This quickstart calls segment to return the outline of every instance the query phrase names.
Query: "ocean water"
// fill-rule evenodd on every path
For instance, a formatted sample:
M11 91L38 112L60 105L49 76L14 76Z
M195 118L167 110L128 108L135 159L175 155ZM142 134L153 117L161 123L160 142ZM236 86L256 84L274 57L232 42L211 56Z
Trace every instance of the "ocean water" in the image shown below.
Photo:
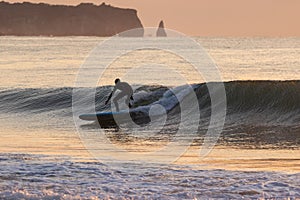
M159 49L140 49L116 58L102 74L98 74L97 65L87 66L88 60L92 55L91 51L108 38L90 37L0 37L0 153L0 198L44 199L103 199L107 198L144 199L195 199L220 198L229 199L300 198L300 79L300 38L192 38L199 42L217 66L222 82L214 80L208 81L181 57ZM134 108L148 111L154 105L160 111L165 111L165 122L161 128L161 118L146 125L137 128L101 129L97 123L82 121L72 111L72 106L80 105L86 110L90 104L87 99L89 88L78 88L78 79L83 80L82 85L89 83L95 73L100 79L93 85L96 89L95 94L96 111L107 111L114 108L104 103L116 76L128 82L134 86ZM213 108L210 88L219 88L224 85L226 95L226 114L225 125L217 142L210 154L203 158L199 157L199 150L205 140ZM170 152L163 156L174 158L172 163L155 163L132 161L139 155L147 157L147 153L160 150L179 133L181 141L192 141L183 153ZM187 117L182 119L182 101L193 95L197 99L186 107ZM106 156L117 160L122 154L122 149L127 152L117 164L111 165L100 159ZM182 46L173 44L162 37L159 42L168 44L176 50L181 50ZM110 54L117 49L105 49L103 56L106 61L111 59ZM133 38L122 38L125 45L132 45L139 41ZM78 69L87 65L85 76L78 78ZM200 118L196 120L191 117L196 108L200 108ZM113 146L109 146L101 138L102 131ZM191 84L193 90L184 90L186 84ZM158 154L153 159L161 160L162 156ZM74 100L74 89L79 98ZM179 126L189 127L181 130ZM197 130L195 135L191 130ZM178 145L178 150L184 145Z

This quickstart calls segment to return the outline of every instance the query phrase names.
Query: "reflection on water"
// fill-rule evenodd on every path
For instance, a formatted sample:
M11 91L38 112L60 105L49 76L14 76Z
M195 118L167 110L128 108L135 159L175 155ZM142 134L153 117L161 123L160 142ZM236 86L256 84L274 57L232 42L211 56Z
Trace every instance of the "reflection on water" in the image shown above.
M300 131L299 127L288 127L279 125L274 127L275 126L261 126L263 125L254 126L240 125L240 127L235 129L234 131L230 130L224 130L219 142L223 145L230 146L238 148L261 149L299 149L300 145Z
M224 131L215 147L209 155L203 159L199 157L199 151L203 142L204 134L198 136L184 154L175 161L176 164L185 165L190 164L197 168L206 169L220 169L218 168L233 170L237 170L241 169L246 170L258 170L294 172L300 172L300 158L296 155L300 155L299 145L297 140L298 136L292 134L285 138L278 137L277 141L273 130L270 135L260 136L251 132L243 134L241 133L236 133L236 134ZM134 134L130 131L115 129L105 129L105 135L114 146L114 147L125 150L133 155L138 154L144 154L150 152L159 150L171 141L176 130L172 133L161 132L154 135L148 136L146 131L141 131L138 135ZM94 134L90 134L89 140L93 141L97 140L99 126L97 123L83 125L82 128ZM110 152L113 157L114 153L118 154L113 147Z
M236 132L235 134L225 130L218 142L217 145L209 155L203 159L199 159L199 150L201 146L205 132L199 134L191 146L175 163L184 165L191 164L203 167L208 168L237 169L241 168L244 170L276 170L288 172L300 172L300 162L299 157L300 153L298 140L299 136L284 132L272 133L265 135L255 134L255 132L241 133ZM9 153L14 152L71 156L74 159L91 160L95 159L89 153L81 141L79 136L74 129L72 118L67 117L54 119L45 121L41 114L29 119L19 116L12 115L9 117L1 117L1 140L0 151ZM133 132L128 130L108 129L105 130L105 135L113 145L121 150L125 150L133 155L136 154L143 154L161 149L173 138L177 129L168 128L168 132L160 132L149 135L147 131L141 129ZM81 127L89 135L89 140L99 142L99 127L97 123L90 123L86 122ZM112 155L119 153L114 149L111 150ZM38 126L43 122L45 126ZM282 134L288 134L284 138ZM104 143L102 147L108 147ZM20 119L17 121L13 119Z

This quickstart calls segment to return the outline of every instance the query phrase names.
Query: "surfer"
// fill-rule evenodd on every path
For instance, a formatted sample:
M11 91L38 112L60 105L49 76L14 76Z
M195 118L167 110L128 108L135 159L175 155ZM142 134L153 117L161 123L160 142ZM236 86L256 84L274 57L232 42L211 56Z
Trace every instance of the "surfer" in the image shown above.
M115 80L115 86L113 90L106 101L105 104L107 104L116 90L120 90L121 91L113 100L114 103L116 108L116 111L119 112L119 109L118 100L126 96L127 96L126 101L125 99L126 106L127 104L130 109L133 106L130 103L130 99L133 100L132 94L133 96L133 90L131 86L126 82L120 82L122 81L118 78L116 79Z

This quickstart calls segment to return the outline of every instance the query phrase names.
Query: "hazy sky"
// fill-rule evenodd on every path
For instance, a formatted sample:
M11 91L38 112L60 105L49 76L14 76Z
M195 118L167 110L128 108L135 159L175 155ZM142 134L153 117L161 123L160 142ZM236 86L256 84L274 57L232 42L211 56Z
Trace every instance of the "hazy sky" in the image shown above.
M144 26L158 26L159 21L163 19L166 27L191 35L208 36L300 36L300 0L106 0L105 3L120 7L134 8L138 10L138 14ZM53 4L63 4L76 5L82 2L91 2L97 4L101 4L103 0L25 0L32 2L43 2ZM16 0L9 0L9 2L23 2Z

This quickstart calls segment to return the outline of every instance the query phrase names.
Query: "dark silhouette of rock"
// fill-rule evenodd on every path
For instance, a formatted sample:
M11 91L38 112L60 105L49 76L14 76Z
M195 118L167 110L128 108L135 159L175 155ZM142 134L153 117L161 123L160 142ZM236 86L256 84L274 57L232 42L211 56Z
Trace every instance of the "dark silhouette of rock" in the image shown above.
M76 6L52 5L42 3L36 4L26 2L22 3L16 3L12 4L2 1L0 4L0 35L32 36L111 36L130 29L137 28L141 28L140 31L135 31L132 36L143 36L143 27L137 15L137 11L133 9L125 9L113 7L104 3L98 6L90 3L82 3Z
M156 36L159 37L166 37L167 36L166 32L164 28L164 22L162 21L160 21L158 29L156 33Z

